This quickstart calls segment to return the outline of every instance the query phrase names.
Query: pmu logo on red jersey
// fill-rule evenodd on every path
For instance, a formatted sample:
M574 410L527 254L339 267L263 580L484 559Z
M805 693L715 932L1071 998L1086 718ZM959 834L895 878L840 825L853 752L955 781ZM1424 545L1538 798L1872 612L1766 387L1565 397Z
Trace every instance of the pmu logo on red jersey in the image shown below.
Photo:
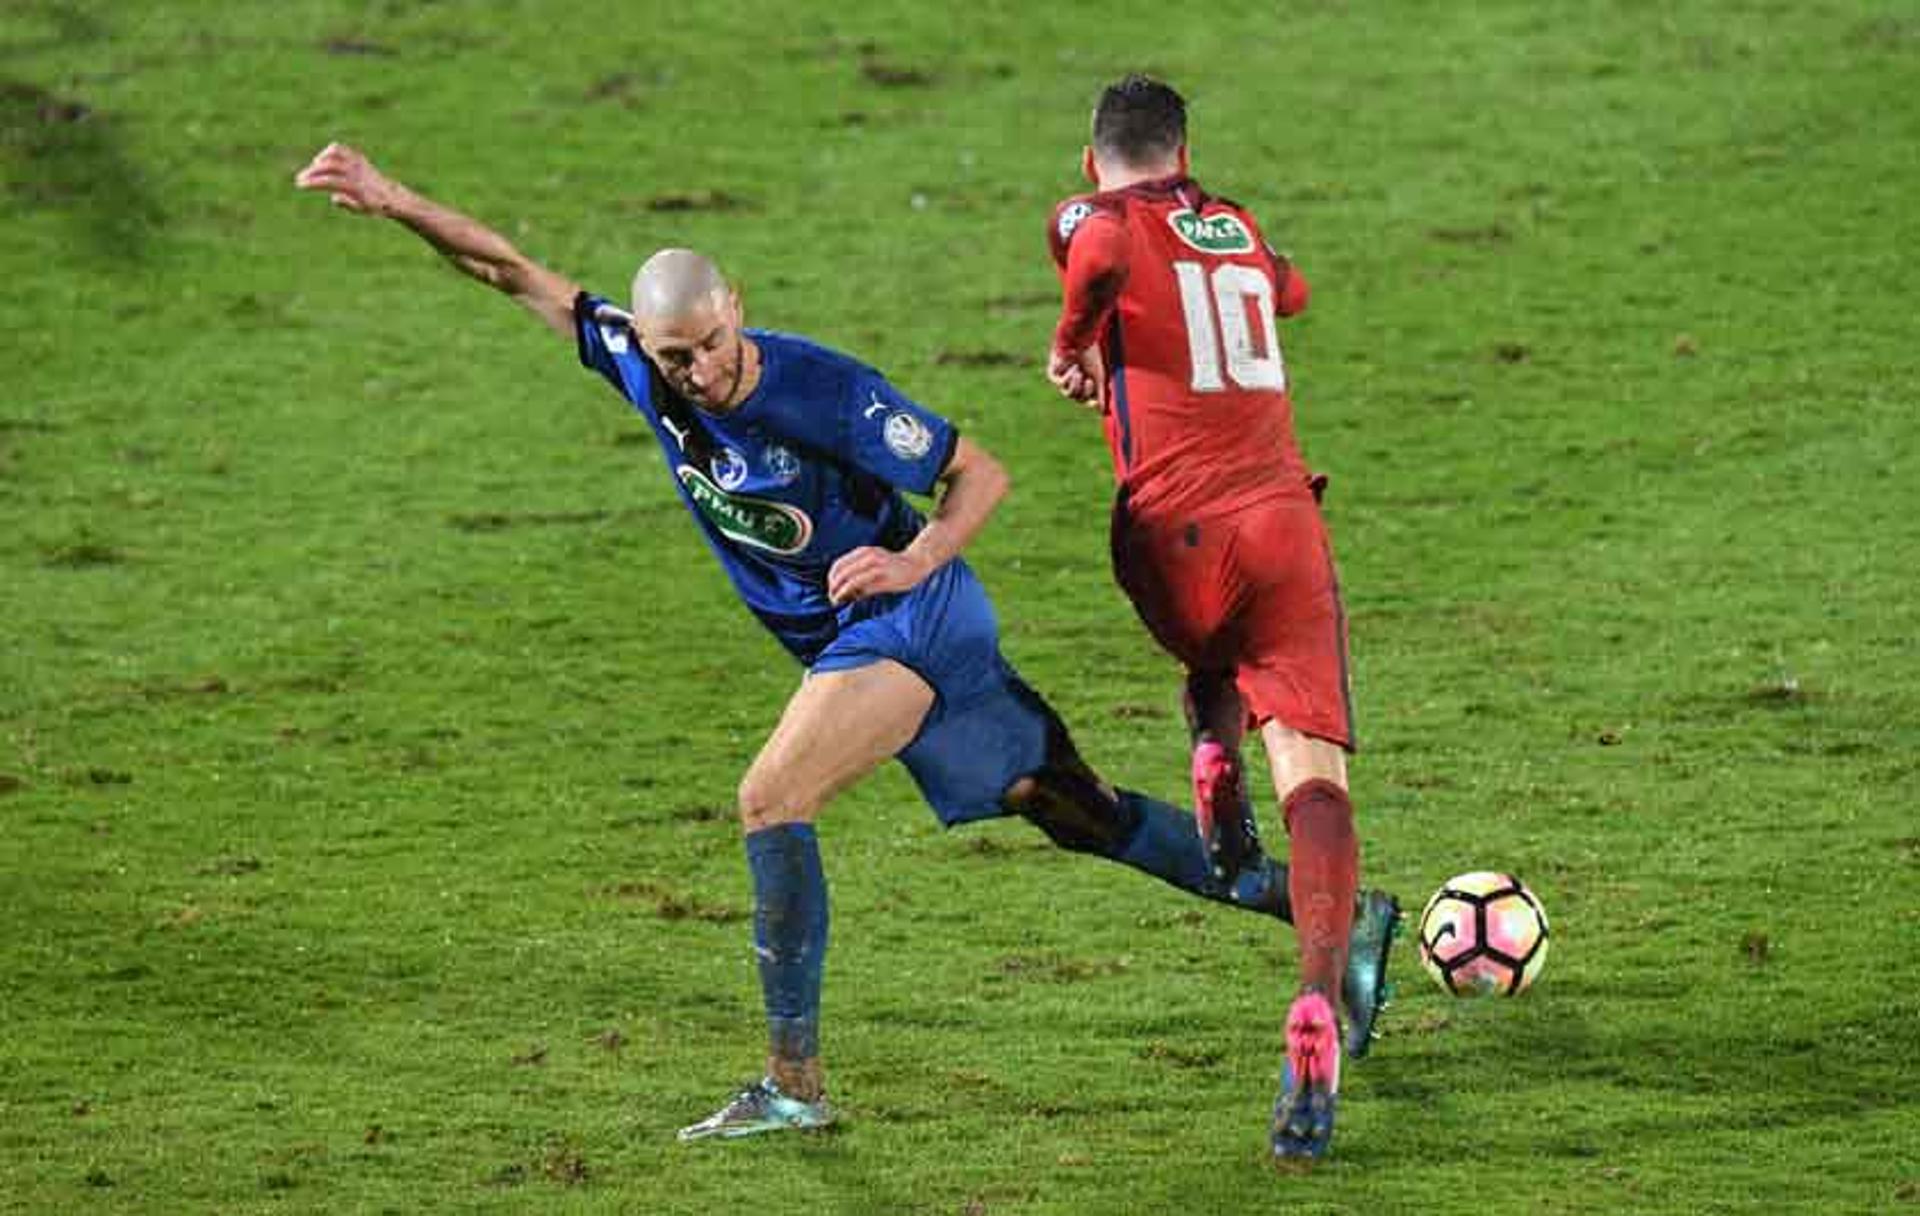
M1226 212L1202 217L1190 209L1172 211L1167 217L1169 225L1184 242L1202 252L1217 254L1246 253L1255 249L1253 236L1245 224L1235 215Z

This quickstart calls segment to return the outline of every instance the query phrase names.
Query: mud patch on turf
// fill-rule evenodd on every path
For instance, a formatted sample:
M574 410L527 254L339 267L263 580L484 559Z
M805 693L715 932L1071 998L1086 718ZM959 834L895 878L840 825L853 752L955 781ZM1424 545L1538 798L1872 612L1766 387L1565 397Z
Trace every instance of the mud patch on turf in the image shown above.
M345 57L389 58L397 56L397 51L387 45L353 35L337 35L323 39L318 48L330 56Z
M562 1186L578 1186L588 1181L590 1174L589 1166L579 1148L570 1138L553 1134L536 1147L530 1161L510 1163L499 1168L485 1179L485 1185L496 1187L516 1187L536 1179Z
M64 779L65 783L71 786L87 786L102 787L131 785L133 781L132 774L124 770L113 769L103 766L90 766L85 769L65 774Z
M998 859L1025 853L1038 853L1051 852L1055 846L1043 840L1022 839L1004 839L997 835L983 835L970 836L960 850L963 855L976 858Z
M1744 699L1748 704L1765 708L1790 708L1805 705L1814 699L1814 694L1802 686L1797 677L1786 675L1754 686L1746 692Z
M590 102L615 101L631 105L641 82L639 74L632 71L620 71L598 79L585 90L583 97Z
M1140 1058L1153 1062L1168 1064L1179 1069L1209 1069L1218 1066L1224 1058L1224 1052L1216 1048L1191 1048L1156 1040L1145 1044L1138 1052Z
M639 206L645 211L658 214L687 213L728 213L756 211L759 205L750 198L720 189L707 189L703 188L657 194L642 200Z
M588 1041L602 1050L611 1053L617 1054L624 1048L628 1040L622 1031L617 1027L608 1029L590 1037Z
M237 877L259 873L264 867L264 863L256 857L243 855L217 857L200 867L196 872L204 876L214 876Z
M668 921L690 920L714 924L729 924L746 920L750 914L744 909L703 899L650 880L641 880L610 884L600 889L600 894L609 898L639 903L647 907L656 918Z
M494 511L451 514L447 522L457 530L473 533L497 532L519 527L565 526L603 522L611 518L614 514L604 508L580 511L528 512L511 513Z
M983 349L979 350L956 350L943 348L936 353L933 362L940 366L955 366L973 368L1032 366L1036 360L1021 354L1000 350Z
M70 537L45 543L40 546L43 566L75 570L90 569L127 563L130 559L127 551L87 530L83 529Z
M1477 245L1499 245L1511 243L1513 233L1503 223L1495 222L1477 226L1441 226L1428 229L1428 236L1435 241L1452 244Z
M1009 955L998 960L997 969L1002 977L1066 984L1077 983L1126 973L1131 963L1125 958L1097 960L1072 958L1051 954L1034 955Z
M876 54L870 53L862 57L859 74L868 82L882 88L893 89L915 89L932 87L936 82L936 75L926 70L889 61Z

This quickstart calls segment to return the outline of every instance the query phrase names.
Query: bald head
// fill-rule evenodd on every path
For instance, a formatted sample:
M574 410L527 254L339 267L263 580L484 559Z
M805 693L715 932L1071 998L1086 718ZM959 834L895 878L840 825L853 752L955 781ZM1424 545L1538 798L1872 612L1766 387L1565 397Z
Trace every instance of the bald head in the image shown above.
M679 395L708 410L726 410L738 404L757 385L760 368L758 348L743 331L739 299L715 264L705 256L690 250L676 248L659 251L640 266L632 285L633 328L649 360Z
M668 323L689 317L704 309L724 307L730 294L730 287L716 265L705 256L689 249L671 248L659 251L646 260L635 274L631 291L632 311L638 323Z

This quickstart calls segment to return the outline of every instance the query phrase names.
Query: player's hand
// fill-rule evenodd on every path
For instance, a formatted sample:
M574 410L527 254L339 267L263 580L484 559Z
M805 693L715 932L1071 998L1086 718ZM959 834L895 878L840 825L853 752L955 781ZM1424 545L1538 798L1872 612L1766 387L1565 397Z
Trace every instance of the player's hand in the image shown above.
M866 546L849 551L838 559L829 570L827 588L830 600L837 606L872 596L905 591L917 585L931 573L920 560L905 553L872 546Z
M340 143L329 143L296 175L295 186L301 189L328 192L334 204L357 214L386 215L399 195L400 187L383 174L357 149Z
M1047 374L1049 379L1063 396L1094 408L1101 407L1103 395L1104 369L1098 347L1090 347L1071 356L1056 350L1050 351Z

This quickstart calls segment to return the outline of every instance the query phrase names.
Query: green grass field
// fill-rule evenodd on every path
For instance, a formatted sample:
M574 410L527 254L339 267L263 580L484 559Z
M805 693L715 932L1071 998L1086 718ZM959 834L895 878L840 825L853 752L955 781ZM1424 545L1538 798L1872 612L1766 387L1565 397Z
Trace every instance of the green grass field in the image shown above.
M185 4L21 1L0 8L0 307L7 353L0 434L0 1212L1240 1213L1244 1212L1920 1212L1920 438L1913 275L1920 238L1920 12L1909 3L1076 5L552 5L474 0ZM1285 331L1308 457L1335 478L1329 509L1351 610L1363 750L1353 770L1369 880L1413 903L1458 870L1512 868L1555 915L1556 948L1539 989L1510 1004L1454 1002L1400 952L1387 1040L1347 1074L1336 1156L1311 1176L1276 1176L1262 1160L1293 944L1261 922L1049 848L1018 822L944 835L896 768L845 796L822 820L836 915L824 1013L842 1131L825 1137L681 1148L671 1135L757 1068L761 1031L732 791L798 674L734 601L672 496L644 427L554 339L391 225L351 219L290 188L291 174L327 139L354 140L397 176L496 225L540 259L614 296L653 247L693 243L739 275L753 320L856 351L1003 457L1016 489L973 554L1005 618L1007 649L1111 776L1179 797L1186 761L1173 675L1106 574L1107 459L1090 418L1056 399L1039 373L1056 290L1043 239L1101 83L1145 66L1188 93L1201 178L1254 208L1315 284L1314 308Z

